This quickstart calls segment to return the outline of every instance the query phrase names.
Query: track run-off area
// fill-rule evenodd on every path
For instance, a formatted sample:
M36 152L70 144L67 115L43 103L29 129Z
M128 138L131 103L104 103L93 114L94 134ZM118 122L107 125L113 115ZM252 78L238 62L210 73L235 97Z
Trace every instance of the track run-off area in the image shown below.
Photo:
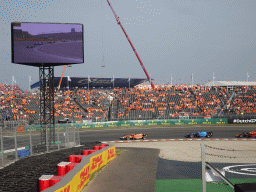
M103 143L114 143L117 148L127 149L129 151L121 155L124 157L119 157L108 165L108 167L100 172L83 192L87 192L93 189L98 192L104 191L104 187L110 188L113 191L123 190L142 191L159 191L163 192L168 191L174 192L179 191L189 191L191 192L202 191L202 174L201 151L200 145L202 141L207 145L213 146L218 148L243 150L252 149L256 138L235 138L235 135L244 132L256 131L256 125L246 125L204 126L197 126L172 127L136 128L132 128L90 131L80 132L81 141L100 141ZM256 163L252 164L247 162L241 162L245 159L240 159L240 155L234 152L224 151L217 151L221 155L233 156L236 158L223 158L208 156L206 160L210 162L213 167L220 169L225 169L225 175L233 184L245 182L256 182L255 175ZM232 188L223 182L210 183L207 183L207 191L213 192L217 191L221 192L232 191ZM212 131L214 135L210 138L184 138L186 134L201 131ZM143 133L148 134L147 140L119 140L121 136L135 133ZM143 181L140 185L136 185L135 180L140 180L147 177L151 179L150 181ZM155 177L155 184L154 189L150 184ZM116 182L110 182L111 178L118 178ZM215 151L207 149L207 152L216 153ZM134 181L127 184L127 180ZM252 157L248 161L254 161ZM126 173L124 177L123 171ZM134 168L132 165L136 165Z

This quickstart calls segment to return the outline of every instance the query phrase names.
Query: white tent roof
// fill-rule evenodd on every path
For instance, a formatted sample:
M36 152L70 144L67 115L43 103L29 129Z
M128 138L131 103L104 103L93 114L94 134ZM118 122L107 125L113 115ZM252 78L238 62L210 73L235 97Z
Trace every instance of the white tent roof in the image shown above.
M205 86L256 86L256 82L246 81L212 81L210 82L205 84Z

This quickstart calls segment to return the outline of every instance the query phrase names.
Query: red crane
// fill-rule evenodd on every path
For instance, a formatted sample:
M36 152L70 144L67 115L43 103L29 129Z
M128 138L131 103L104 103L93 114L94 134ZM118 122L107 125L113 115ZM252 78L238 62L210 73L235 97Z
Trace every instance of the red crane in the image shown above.
M114 15L118 25L120 25L120 26L122 29L130 44L138 59L147 77L149 82L150 82L152 89L156 88L155 87L146 70L146 69L143 64L138 54L129 38L122 25L120 21L119 20L119 16L118 18L112 7L109 1L110 0L107 0L108 3Z
M70 65L64 65L63 71L61 76L60 81L58 87L57 91L58 89L59 91L61 84L64 74L66 66L68 67L72 67L72 65L68 64Z

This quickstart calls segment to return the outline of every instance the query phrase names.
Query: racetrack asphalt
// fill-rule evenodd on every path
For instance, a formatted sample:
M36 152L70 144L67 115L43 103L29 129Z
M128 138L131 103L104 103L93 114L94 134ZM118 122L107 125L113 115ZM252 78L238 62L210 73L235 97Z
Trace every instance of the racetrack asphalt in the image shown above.
M187 127L153 128L139 128L121 129L99 130L95 130L81 131L79 132L80 136L80 141L92 142L95 141L113 141L120 140L120 137L126 134L141 133L147 133L148 135L147 139L184 139L185 135L191 132L206 131L212 131L213 133L212 138L235 138L235 135L242 132L247 132L255 130L256 132L256 125L252 126L221 126L199 127L201 126L195 127ZM10 136L4 136L3 138L4 150L14 149L14 137ZM24 147L29 145L29 135L24 135L20 136L17 136L17 147ZM33 145L40 144L40 138L41 138L40 134L35 134L37 135L32 135ZM60 139L65 141L64 133L60 133ZM57 140L57 133L56 138Z
M81 192L104 192L108 191L115 192L155 192L155 184L157 168L160 149L138 148L122 148L128 150L108 163L94 178Z

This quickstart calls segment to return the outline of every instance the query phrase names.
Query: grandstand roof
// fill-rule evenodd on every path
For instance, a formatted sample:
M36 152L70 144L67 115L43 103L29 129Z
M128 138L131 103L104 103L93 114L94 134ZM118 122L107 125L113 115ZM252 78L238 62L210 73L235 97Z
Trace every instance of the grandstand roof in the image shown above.
M244 81L212 81L206 84L204 85L207 86L256 86L256 82Z
M90 77L90 81L89 86L91 88L95 87L96 88L113 88L113 85L112 78L98 78ZM88 78L78 77L70 77L71 81L69 83L69 87L70 89L75 88L83 88L88 86ZM114 87L125 88L129 88L129 83L128 78L115 78L114 81ZM130 81L130 87L133 87L139 84L143 83L147 81L147 79L137 78L131 78ZM62 81L61 86L62 89L66 89L68 85L67 86L68 79L67 77L63 77ZM60 77L54 77L54 87L58 87L60 81ZM31 89L38 88L39 86L39 82L37 82L31 85Z

